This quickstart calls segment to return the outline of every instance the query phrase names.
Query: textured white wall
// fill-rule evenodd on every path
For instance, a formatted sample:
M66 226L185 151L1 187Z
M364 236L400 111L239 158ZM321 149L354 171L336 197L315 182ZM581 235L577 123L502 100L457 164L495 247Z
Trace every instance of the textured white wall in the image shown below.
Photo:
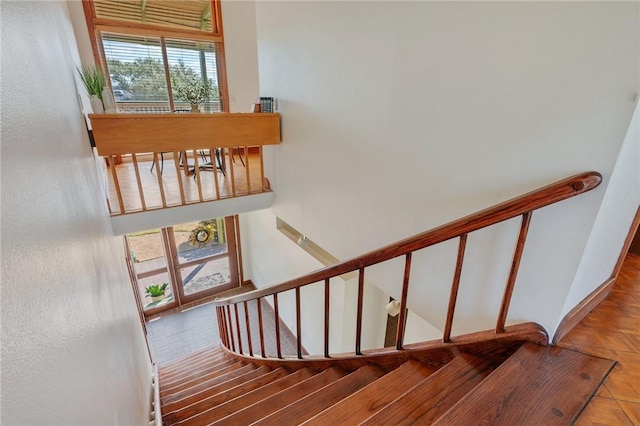
M1 420L6 425L145 425L149 410L151 366L126 269L122 239L110 236L109 219L77 99L74 75L79 59L66 3L56 1L36 2L2 2L2 157L2 399Z
M256 2L258 49L261 94L279 97L283 114L283 144L269 151L268 171L277 195L272 211L342 260L443 223L575 173L593 169L603 172L605 184L591 193L535 213L508 320L534 320L553 332L562 311L628 127L639 88L639 3L631 2ZM492 231L470 236L454 333L493 327L519 224L512 220ZM415 255L412 277L412 311L441 329L455 259L456 242ZM387 293L399 297L402 269L388 266L367 277ZM266 277L284 274L278 267L253 255L252 267Z

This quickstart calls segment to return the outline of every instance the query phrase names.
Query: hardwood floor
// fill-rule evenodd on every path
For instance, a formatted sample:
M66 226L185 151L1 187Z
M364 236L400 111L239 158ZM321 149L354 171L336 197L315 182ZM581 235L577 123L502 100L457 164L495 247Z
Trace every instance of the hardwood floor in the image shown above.
M618 361L616 365L596 394L589 403L575 424L580 425L640 425L640 255L628 253L618 278L610 295L590 313L570 332L558 342L557 346L573 349L583 353Z
M222 160L225 170L224 174L219 170L213 171L212 167L200 168L200 190L194 175L186 176L182 169L177 170L171 153L165 153L161 176L165 205L170 206L181 205L180 182L183 189L186 204L245 195L249 193L256 193L268 191L262 178L262 163L259 153L252 152L247 156L243 156L244 165L237 152L231 159L227 152ZM116 171L118 182L122 195L125 213L140 211L143 209L133 162L129 159L123 163L116 166ZM138 157L138 167L141 185L143 189L145 210L163 208L163 201L157 174L158 168L150 169L153 163L150 155ZM112 214L121 214L120 207L112 171L107 169L109 198ZM192 168L194 163L192 153L188 153L188 162ZM203 165L203 160L199 158L199 165Z

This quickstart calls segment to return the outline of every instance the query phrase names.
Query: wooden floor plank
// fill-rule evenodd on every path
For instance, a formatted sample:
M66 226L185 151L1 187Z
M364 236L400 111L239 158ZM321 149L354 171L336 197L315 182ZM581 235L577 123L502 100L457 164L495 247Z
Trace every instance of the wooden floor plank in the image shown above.
M575 423L575 426L603 425L620 426L634 426L635 424L628 417L623 410L615 400L596 396L594 397Z
M356 424L366 419L394 400L398 393L402 393L417 384L436 370L434 367L427 366L414 361L408 361L374 382L301 424L325 425Z
M277 425L281 426L296 425L312 417L327 408L338 402L382 376L385 372L380 369L371 365L363 367L317 391L297 401L254 423L254 426L260 425L264 426Z
M611 361L556 347L547 347L526 343L478 386L461 400L433 425L474 424L480 419L487 424L498 425L566 425L575 420L613 366Z
M494 363L467 355L459 355L449 363L397 398L386 407L365 421L360 425L401 425L430 424L444 413L484 379L494 369Z

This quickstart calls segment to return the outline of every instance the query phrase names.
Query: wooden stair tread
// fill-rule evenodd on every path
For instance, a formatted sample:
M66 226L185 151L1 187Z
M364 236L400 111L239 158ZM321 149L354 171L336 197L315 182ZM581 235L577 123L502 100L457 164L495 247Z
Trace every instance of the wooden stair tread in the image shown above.
M366 419L391 402L398 394L414 386L434 372L437 368L421 364L415 361L407 361L399 367L385 375L346 398L323 411L302 424L342 424L346 422L350 424L357 423Z
M175 411L198 402L216 394L268 373L271 369L265 365L258 368L252 364L248 364L242 368L231 372L227 374L202 383L177 394L171 395L162 401L163 412L167 413Z
M182 367L177 366L173 368L169 371L165 371L159 372L159 377L164 380L171 380L172 377L176 377L189 372L196 368L201 368L205 366L214 364L228 360L232 359L225 354L219 354L210 357L200 358L188 359L182 362L184 363Z
M212 372L172 386L163 388L162 383L160 383L160 394L162 398L170 394L187 389L203 381L209 380L235 370L242 368L245 364L239 361L231 365L227 366L219 370Z
M384 372L376 367L369 365L361 368L312 393L285 407L253 423L253 425L277 425L281 426L288 425L296 425L303 421L308 419L367 385L382 376Z
M175 368L182 368L187 360L194 360L211 356L215 356L226 353L221 349L221 344L217 344L210 346L206 347L199 350L186 355L180 357L168 362L158 366L159 373L162 373L168 371Z
M176 411L172 412L163 412L163 423L169 425L177 423L191 418L252 391L288 375L289 374L284 368L278 368L260 376L237 385L234 387L215 394Z
M186 419L178 423L180 425L191 425L198 426L211 423L232 414L236 411L253 404L269 396L274 394L314 375L309 369L303 368L245 394L208 410L201 412L195 416Z
M526 342L515 353L433 424L438 425L463 424L476 424L481 419L484 424L501 425L527 424L564 425L572 423L613 366L614 362L555 347L546 347Z
M236 360L230 359L224 359L214 363L195 366L188 371L166 378L160 378L164 381L163 387L168 388L172 387L177 384L186 382L220 370L237 362Z
M259 401L241 410L237 411L233 414L217 421L216 423L225 424L248 424L258 420L262 417L296 401L311 393L316 391L345 376L345 372L340 369L332 367L310 377L292 386Z
M492 370L494 366L492 362L464 354L456 357L450 362L398 397L387 406L360 424L363 425L375 425L388 424L399 425L430 424L437 419L460 399L483 380Z

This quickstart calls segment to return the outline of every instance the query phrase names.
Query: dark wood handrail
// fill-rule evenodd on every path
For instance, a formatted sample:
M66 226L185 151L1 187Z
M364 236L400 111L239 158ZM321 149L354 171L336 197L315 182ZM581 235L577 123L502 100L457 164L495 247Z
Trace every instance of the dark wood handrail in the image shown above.
M383 262L472 232L531 212L535 210L583 193L595 188L602 182L602 175L594 170L572 176L470 215L362 255L310 273L301 277L287 281L277 285L214 301L214 306L219 307L276 294L310 284L322 281Z

